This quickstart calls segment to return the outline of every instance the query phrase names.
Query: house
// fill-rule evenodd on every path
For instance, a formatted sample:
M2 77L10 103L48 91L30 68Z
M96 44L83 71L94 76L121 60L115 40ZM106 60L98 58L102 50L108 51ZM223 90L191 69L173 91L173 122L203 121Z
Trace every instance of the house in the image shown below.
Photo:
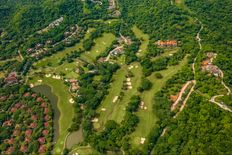
M31 118L31 119L35 121L36 119L37 121L37 116L36 115L32 115Z
M51 23L49 24L48 28L53 28L60 25L63 21L65 19L63 17L59 17L61 18L57 19Z
M30 128L34 128L38 125L35 123L31 123L29 127Z
M45 115L44 118L45 121L48 121L50 119L49 115Z
M49 122L44 122L44 126L47 127L49 126Z
M38 141L40 144L44 144L46 141L46 139L44 137L40 137L39 139L38 137Z
M120 55L124 53L124 50L122 46L118 47L117 47L111 51L110 52L111 57L112 56L116 56Z
M51 45L53 43L52 40L47 40L45 44L47 45Z
M32 142L31 141L31 138L27 137L26 136L24 141L28 143Z
M22 145L21 144L20 151L24 153L27 152L28 148L26 147L28 146Z
M211 65L207 65L205 68L205 70L209 72L215 76L217 77L221 77L222 76L222 72L221 71L217 66L210 64Z
M164 47L176 47L178 44L179 43L175 40L168 40L164 41L160 40L155 43L157 46Z
M108 0L109 4L109 10L115 9L116 7L115 0Z
M47 130L43 130L42 133L44 136L48 135L49 131L50 130L45 129Z
M39 153L45 153L47 149L45 145L41 145L39 148Z
M97 60L97 61L101 63L102 63L106 62L106 58L102 57Z
M26 50L28 55L29 54L30 54L34 52L34 49L33 48L29 48Z
M35 48L38 50L42 48L43 46L43 44L39 43L37 44L36 44Z
M131 39L128 37L126 37L120 34L120 38L118 38L118 43L121 44L131 45L132 43Z
M6 151L6 154L10 154L9 155L13 154L14 150L14 147L12 146L10 147L8 147Z
M0 101L4 101L7 100L7 96L1 96L0 99Z
M38 102L44 102L43 98L39 97L35 100Z
M30 129L29 129L25 131L25 135L28 136L30 136L32 134L32 130Z
M17 73L15 72L10 73L5 79L4 82L9 85L12 84L19 82L18 81L17 77Z
M213 59L216 58L217 54L210 52L206 54L207 56L207 58L202 61L201 66L202 70L205 71L210 72L208 73L212 74L217 77L222 77L223 75L222 71L215 65L213 65Z

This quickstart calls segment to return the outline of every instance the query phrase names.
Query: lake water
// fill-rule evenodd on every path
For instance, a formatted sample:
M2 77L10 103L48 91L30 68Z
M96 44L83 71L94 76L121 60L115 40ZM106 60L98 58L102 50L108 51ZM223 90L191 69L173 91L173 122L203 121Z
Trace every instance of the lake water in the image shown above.
M52 88L47 85L40 85L33 88L33 90L34 92L39 93L47 97L51 103L52 104L52 108L54 113L53 120L53 126L54 132L53 143L57 143L56 142L59 136L59 122L60 112L57 106L58 98L57 96L52 93ZM66 143L66 147L70 149L73 145L77 144L83 141L83 134L81 126L79 130L72 133L67 137Z
M54 114L53 119L53 125L54 133L53 142L54 144L57 140L59 135L59 122L60 112L57 106L58 98L57 96L52 93L52 88L47 85L41 85L34 87L32 90L45 96L49 99L50 103L51 103Z
M77 131L71 133L67 138L66 143L66 147L69 149L71 149L72 146L79 143L83 141L83 134L81 126L80 129Z

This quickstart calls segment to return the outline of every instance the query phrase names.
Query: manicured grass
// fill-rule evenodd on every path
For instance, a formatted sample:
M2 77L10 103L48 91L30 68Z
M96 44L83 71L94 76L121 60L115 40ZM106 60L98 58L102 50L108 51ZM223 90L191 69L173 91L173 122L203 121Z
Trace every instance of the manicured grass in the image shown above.
M127 70L123 67L117 71L113 77L113 81L110 86L109 93L105 98L99 107L97 111L100 115L98 119L99 119L99 121L98 123L94 123L95 128L99 128L104 126L104 125L112 114L112 111L117 108L118 104L118 102L113 103L113 98L114 100L115 96L120 96L120 92L121 92L123 85L123 81L127 78L125 77L127 72ZM101 111L102 108L104 108L107 110L105 111Z
M64 146L64 142L65 138L68 133L68 129L72 123L72 119L74 115L73 105L70 102L69 104L69 99L73 97L68 93L68 87L65 85L64 84L62 80L60 80L52 79L51 77L47 78L46 77L42 78L38 77L33 77L33 80L29 81L29 85L31 83L38 84L44 84L49 86L52 88L52 92L58 97L58 107L60 111L59 126L59 137L55 145L54 150L54 154L60 154L62 151ZM38 83L38 80L42 80L42 82L40 83Z
M141 79L142 73L141 67L140 67L139 63L133 63L134 68L130 70L129 70L127 65L123 65L121 69L117 71L117 72L113 77L113 81L109 90L109 93L103 101L97 111L100 115L98 119L99 119L99 122L94 124L95 128L98 128L99 130L103 128L105 123L109 120L113 120L119 123L124 119L125 111L125 109L130 100L130 98L134 95L138 94L137 92L137 88L139 87ZM132 88L133 89L128 90L124 90L122 89L123 85L123 80L125 82L128 71L131 71L134 75L135 76L131 78ZM113 103L113 100L115 96L119 96L117 102ZM101 111L102 107L106 109L106 111ZM124 95L120 95L120 91L124 93ZM135 66L139 66L136 69Z
M88 62L94 62L96 59L96 57L106 50L116 38L113 34L109 33L103 33L103 36L99 38L98 37L95 41L95 45L91 50L86 52L81 55L82 56L80 57Z
M149 35L143 33L140 29L135 26L132 28L132 30L137 38L141 41L140 49L139 53L136 54L139 56L145 56L145 55L147 51L147 47L149 43Z
M173 48L170 48L164 49L164 53L163 53L159 56L154 57L150 60L154 61L162 57L166 57L171 56L176 53L178 52L179 48L177 47Z
M130 101L131 97L138 94L137 89L140 86L142 74L142 70L140 64L138 63L137 63L130 64L134 66L134 68L128 71L131 71L133 73L134 77L131 78L132 87L133 87L132 89L124 91L124 95L121 99L113 109L113 111L110 117L109 118L113 120L114 120L119 123L124 119L125 109L127 105ZM135 66L138 66L138 68L135 68ZM128 69L128 66L127 67Z
M154 101L154 94L160 90L165 85L166 81L179 71L187 62L187 61L186 57L183 61L181 61L179 65L168 67L168 69L158 72L160 73L164 76L163 77L162 79L157 79L154 74L154 73L150 76L147 78L153 83L153 87L148 91L146 91L141 94L141 98L147 108L147 110L138 109L140 110L136 113L140 120L140 121L135 131L131 134L132 144L134 147L138 147L139 143L140 145L140 140L142 137L146 138L155 124L158 120L154 114L153 112L152 105L155 104Z

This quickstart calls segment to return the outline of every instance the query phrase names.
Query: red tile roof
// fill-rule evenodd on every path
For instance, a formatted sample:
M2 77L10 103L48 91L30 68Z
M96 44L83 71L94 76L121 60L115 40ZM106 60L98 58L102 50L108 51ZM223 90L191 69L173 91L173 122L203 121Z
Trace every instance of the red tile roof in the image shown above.
M29 129L25 131L26 136L30 136L32 134L32 130L30 129Z
M47 140L43 137L39 137L41 138L38 138L38 140L40 144L44 144L46 141Z
M50 126L49 125L49 122L45 122L44 125L46 127Z
M45 153L47 149L45 145L41 145L39 148L39 153Z
M48 135L49 131L50 130L43 130L42 132L44 136Z
M28 146L22 145L21 144L20 151L24 153L27 152L28 148L26 147Z

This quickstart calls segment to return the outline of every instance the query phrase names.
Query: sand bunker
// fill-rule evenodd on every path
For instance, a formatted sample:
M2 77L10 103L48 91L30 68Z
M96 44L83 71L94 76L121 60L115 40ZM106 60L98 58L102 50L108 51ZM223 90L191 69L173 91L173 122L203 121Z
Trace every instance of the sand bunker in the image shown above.
M118 96L115 96L113 100L113 104L114 103L118 100Z

